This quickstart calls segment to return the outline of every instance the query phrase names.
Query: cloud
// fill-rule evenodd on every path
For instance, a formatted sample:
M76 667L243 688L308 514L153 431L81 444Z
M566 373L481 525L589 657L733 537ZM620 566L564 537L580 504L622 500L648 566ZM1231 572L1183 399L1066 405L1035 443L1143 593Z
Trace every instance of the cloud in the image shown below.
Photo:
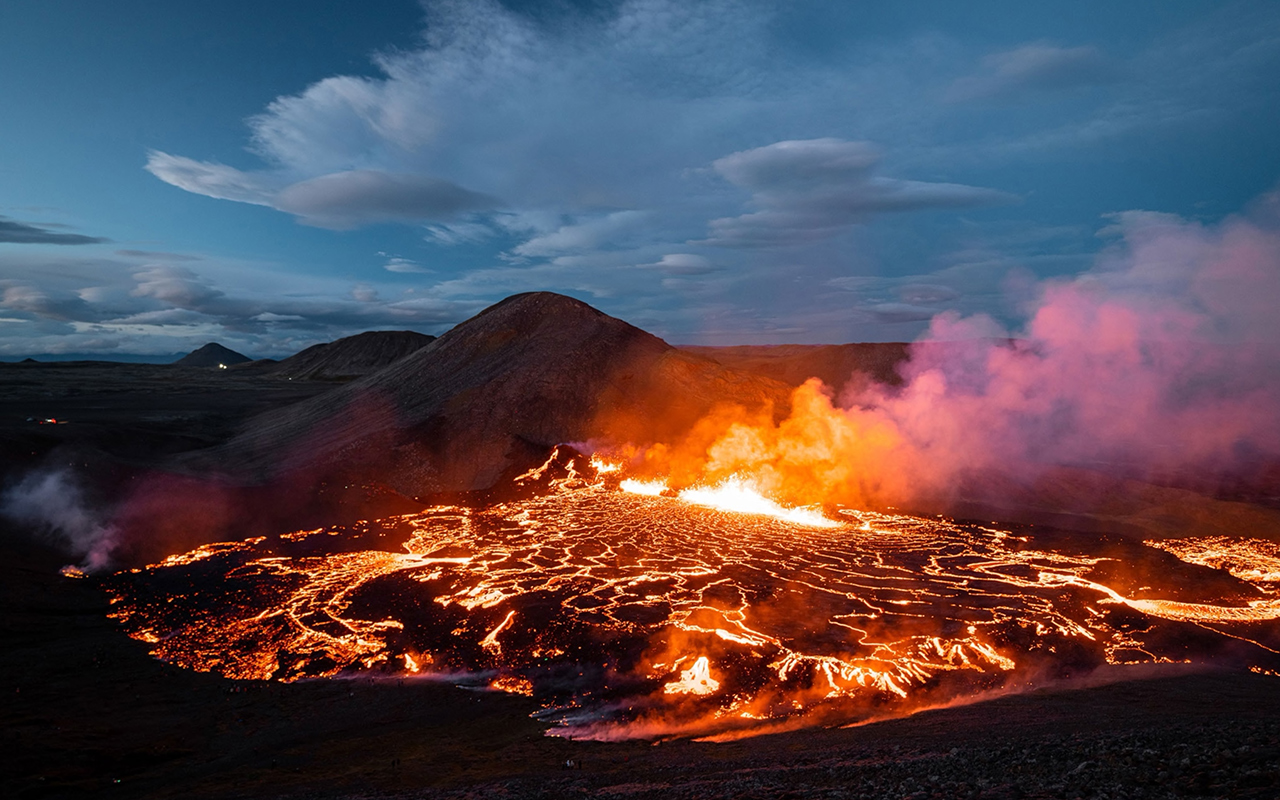
M939 304L953 300L961 295L958 291L951 287L934 284L910 283L898 288L897 292L903 302L914 305L923 304Z
M196 194L270 207L292 214L305 224L334 229L349 229L382 222L421 222L446 219L468 212L496 208L502 204L496 199L464 188L446 180L422 175L398 174L373 169L340 171L291 182L278 172L249 173L223 164L202 162L153 150L145 168L161 180Z
M327 77L296 94L279 97L249 122L253 148L264 168L250 172L155 152L148 168L159 177L192 192L273 206L312 224L340 228L389 221L424 225L430 242L446 245L475 243L506 232L524 240L503 246L514 256L533 259L658 241L683 242L705 233L708 222L741 211L734 198L699 168L725 152L725 142L741 149L717 165L729 180L748 185L810 179L830 188L829 170L856 179L861 192L833 196L863 212L963 206L976 202L977 188L857 176L880 162L878 150L851 142L847 151L768 164L749 148L772 141L780 119L812 120L814 108L832 116L823 126L845 129L890 92L880 91L882 66L824 65L758 57L771 40L772 9L758 4L728 0L695 4L634 0L595 14L528 15L488 0L469 3L430 3L422 47L377 56L378 77ZM825 226L811 220L784 222L778 208L761 218L740 216L738 227L759 224L765 238L778 238L778 227L811 232ZM844 208L828 225L845 228L851 211ZM740 242L752 237L737 231L720 238ZM513 222L539 221L520 232Z
M65 233L50 230L51 225L43 227L13 220L0 215L0 243L34 244L75 245L95 244L109 241L108 239L77 234Z
M397 175L375 170L357 170L329 174L292 184L275 195L271 203L275 208L295 215L304 223L320 227L345 229L378 222L415 222L450 218L468 212L494 208L501 204L497 199L464 188L448 181L424 176Z
M208 324L209 320L206 316L197 312L181 308L166 308L133 314L121 317L101 320L105 324L115 326L188 326Z
M869 312L881 321L892 323L925 321L930 320L938 313L938 309L904 303L882 303L873 305L868 308Z
M721 270L705 257L695 254L681 253L664 254L658 262L644 266L672 276L692 276L709 274Z
M1119 77L1119 70L1094 46L1064 48L1042 43L1032 43L1010 50L991 54L983 59L976 73L956 79L946 94L946 99L953 102L996 99L1011 99L1039 93L1057 91L1112 82Z
M116 255L152 261L185 262L201 260L200 257L186 254L167 252L130 249L115 250Z
M151 151L145 169L167 183L192 193L209 197L259 205L271 206L271 199L284 183L279 176L248 173L226 165L210 162L203 162L158 151Z
M427 227L429 241L448 246L465 243L477 243L493 237L496 232L494 228L481 222L451 222L429 225Z
M131 294L138 297L150 297L180 308L199 311L208 308L215 302L224 297L224 293L210 286L192 271L186 268L170 266L154 266L133 273L138 284Z
M91 313L89 304L76 295L55 290L49 290L29 284L11 284L3 288L3 292L0 296L0 306L14 311L25 312L41 318L58 321L66 321L83 318Z
M390 272L404 274L409 273L424 274L432 271L414 261L410 259L396 257L392 257L384 264L383 269Z
M0 313L22 323L0 325L0 355L11 356L65 352L110 352L160 354L188 351L211 340L257 355L286 356L310 345L373 329L416 329L436 334L475 313L489 303L467 297L442 297L428 289L407 295L399 283L382 284L283 272L274 264L224 262L211 256L201 260L198 270L189 264L139 265L131 259L0 255L0 287Z
M630 210L616 212L582 222L560 226L555 230L532 238L513 249L513 253L520 256L552 256L595 249L607 244L617 244L626 236L638 230L648 217L645 212Z
M731 154L713 162L713 169L731 183L752 192L751 202L762 210L734 217L711 220L707 244L731 247L779 246L831 237L877 214L947 208L963 208L1015 201L1016 197L996 190L950 183L935 183L878 177L872 173L881 160L880 150L868 142L821 139L778 142L767 146Z

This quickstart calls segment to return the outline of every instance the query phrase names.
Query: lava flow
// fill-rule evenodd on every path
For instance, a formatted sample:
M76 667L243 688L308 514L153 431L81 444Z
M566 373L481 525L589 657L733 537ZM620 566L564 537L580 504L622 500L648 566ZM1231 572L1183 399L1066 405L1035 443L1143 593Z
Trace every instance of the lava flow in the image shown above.
M753 493L747 479L675 493L658 481L636 481L608 464L558 455L521 479L541 481L544 490L531 497L483 507L443 506L380 521L207 546L113 578L114 617L166 661L235 678L290 680L367 672L390 675L429 674L534 696L554 733L601 738L740 735L800 725L857 722L1093 670L1107 664L1228 662L1262 671L1280 669L1280 590L1275 549L1249 539L1150 542L993 527L832 507L788 509ZM1251 571L1265 549L1267 568Z

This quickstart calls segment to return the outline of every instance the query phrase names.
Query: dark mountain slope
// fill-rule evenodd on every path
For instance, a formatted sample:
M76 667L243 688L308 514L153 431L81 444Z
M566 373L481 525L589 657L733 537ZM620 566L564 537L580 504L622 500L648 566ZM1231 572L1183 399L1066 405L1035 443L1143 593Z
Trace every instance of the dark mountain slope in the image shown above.
M391 364L430 343L435 337L411 331L370 331L323 344L317 344L281 361L272 372L276 377L297 380L347 380L370 374Z
M258 417L227 445L186 459L186 467L213 468L241 479L264 480L291 473L321 473L347 480L375 480L408 495L488 488L511 466L542 456L553 444L601 439L642 443L680 435L718 404L733 403L752 408L785 408L790 390L780 382L731 370L713 361L675 349L658 338L576 300L549 292L516 295L491 307L390 367L308 401Z

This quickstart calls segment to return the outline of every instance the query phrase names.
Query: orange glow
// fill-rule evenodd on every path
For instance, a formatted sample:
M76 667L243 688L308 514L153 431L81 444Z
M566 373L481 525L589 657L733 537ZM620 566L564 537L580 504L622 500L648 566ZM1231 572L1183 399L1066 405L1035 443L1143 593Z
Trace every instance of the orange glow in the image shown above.
M622 465L605 461L597 456L593 456L590 461L591 467L596 471L598 475L602 475L614 473L621 471Z
M621 481L619 485L620 490L628 493L651 496L658 496L668 489L666 482L663 480L642 480L629 478Z
M751 414L739 408L720 408L702 419L687 438L676 444L655 444L645 451L642 461L645 472L668 475L673 488L717 486L734 479L747 483L753 491L785 507L807 506L817 503L837 503L854 507L884 504L911 496L915 488L907 476L913 472L900 434L893 423L872 412L851 412L835 407L820 381L811 380L793 391L790 416L776 423L768 411Z
M534 692L534 687L531 681L525 678L508 676L504 676L495 680L490 684L490 688L508 693L528 696L532 696Z
M1177 540L1149 540L1144 544L1170 552L1185 562L1224 570L1243 580L1264 586L1273 594L1280 594L1280 544L1270 541L1232 537L1203 537Z
M516 613L513 609L507 614L506 618L493 629L480 643L481 647L491 652L496 655L500 655L502 650L501 645L497 638L500 633L509 626Z
M824 517L821 513L810 508L786 508L763 496L739 475L733 475L716 485L708 488L694 487L682 490L678 495L679 499L692 504L731 512L769 516L782 521L805 526L831 528L838 524Z
M684 694L705 695L713 693L719 690L721 684L711 676L709 659L705 656L699 656L689 668L681 672L679 679L665 684L664 692L668 694Z
M1195 660L1177 626L1190 626L1233 646L1256 672L1280 670L1280 553L1269 543L1244 538L1152 541L1142 552L1222 570L1243 581L1241 595L1195 594L1195 586L1137 586L1117 577L1111 558L1043 543L1034 533L826 505L821 510L788 504L822 472L793 445L818 436L811 425L749 427L740 412L728 412L733 432L707 438L707 458L655 479L653 450L633 460L634 469L581 471L555 454L520 480L553 478L541 495L482 507L443 505L366 526L401 531L400 553L352 548L349 529L334 528L210 545L116 577L112 616L166 661L235 678L292 680L367 671L396 674L477 675L494 689L532 696L560 733L599 739L685 735L721 737L905 713L1097 666ZM752 436L778 451L757 461L754 472L718 472ZM820 418L831 406L819 391L808 398Z

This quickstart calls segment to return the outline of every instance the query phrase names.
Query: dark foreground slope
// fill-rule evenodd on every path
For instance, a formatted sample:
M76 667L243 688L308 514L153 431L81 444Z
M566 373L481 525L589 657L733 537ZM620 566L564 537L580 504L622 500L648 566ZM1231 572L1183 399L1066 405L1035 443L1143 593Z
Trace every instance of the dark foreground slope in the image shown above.
M317 344L281 361L272 371L274 377L293 380L323 380L338 381L349 380L371 374L407 356L433 341L434 337L411 331L370 331L322 344Z
M604 439L639 443L678 437L717 404L734 403L754 408L786 406L789 393L784 383L741 373L704 358L682 352L653 336L574 299L550 293L516 295L483 311L395 364L325 395L258 418L228 444L184 461L186 468L214 469L246 479L265 480L300 471L379 481L407 495L486 489L513 466L544 455L554 444Z

